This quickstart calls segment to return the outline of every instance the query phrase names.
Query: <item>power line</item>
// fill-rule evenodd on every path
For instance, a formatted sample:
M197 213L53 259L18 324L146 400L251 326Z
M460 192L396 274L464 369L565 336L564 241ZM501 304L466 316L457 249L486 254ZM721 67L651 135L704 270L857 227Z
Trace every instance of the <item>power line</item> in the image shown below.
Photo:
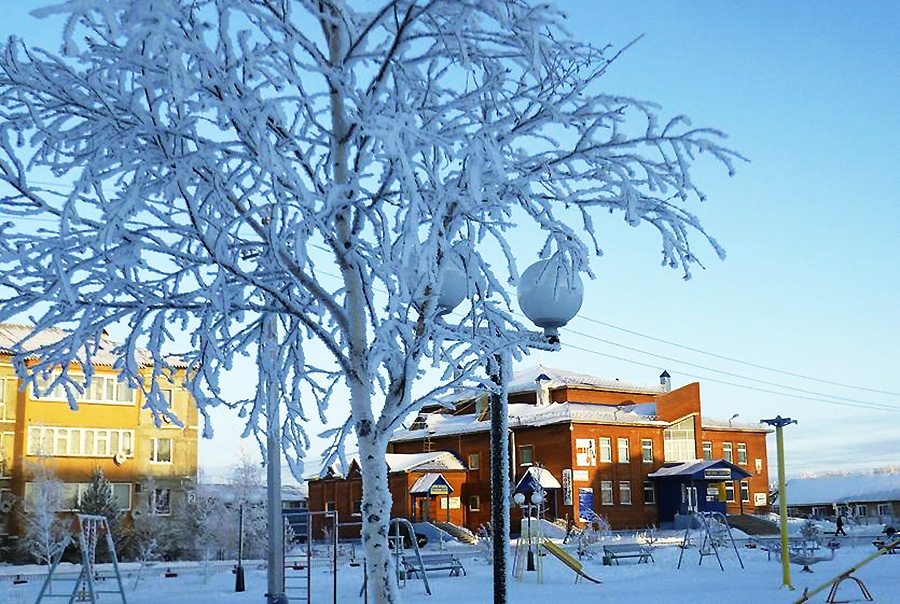
M658 354L653 353L607 340L568 328L564 331L571 333L593 340L631 351L676 363L697 368L727 376L754 382L762 383L788 390L818 397L825 397L838 400L868 405L879 405L882 403L874 403L867 401L823 393L766 381L697 364Z
M744 389L787 397L807 400L842 406L884 411L893 411L900 412L900 407L874 403L860 402L846 402L792 394L741 384L716 379L690 373L682 372L684 375L709 382L722 384ZM659 365L654 365L601 352L567 343L565 347L637 365L658 369Z
M752 367L811 381L852 389L893 396L900 396L900 393L881 390L822 379L762 365L726 356L708 352L673 342L651 336L578 314L577 318L619 331L700 354Z

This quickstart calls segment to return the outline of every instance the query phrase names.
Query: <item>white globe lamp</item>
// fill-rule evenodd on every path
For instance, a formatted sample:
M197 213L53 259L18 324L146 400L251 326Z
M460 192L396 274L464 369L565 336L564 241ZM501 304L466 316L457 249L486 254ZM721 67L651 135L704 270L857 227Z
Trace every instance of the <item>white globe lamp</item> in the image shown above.
M558 342L557 329L565 325L579 312L583 299L583 285L579 275L556 260L551 259L538 261L526 269L521 277L517 292L519 306L524 314L537 326L544 329L544 333Z

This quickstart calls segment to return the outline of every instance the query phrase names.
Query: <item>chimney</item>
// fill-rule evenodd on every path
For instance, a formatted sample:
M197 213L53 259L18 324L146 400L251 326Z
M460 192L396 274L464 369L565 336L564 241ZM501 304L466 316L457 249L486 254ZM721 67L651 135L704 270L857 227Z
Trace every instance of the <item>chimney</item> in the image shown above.
M546 406L550 404L550 387L551 378L542 372L535 380L537 384L537 407Z
M671 377L665 369L659 376L661 386L664 392L671 392Z

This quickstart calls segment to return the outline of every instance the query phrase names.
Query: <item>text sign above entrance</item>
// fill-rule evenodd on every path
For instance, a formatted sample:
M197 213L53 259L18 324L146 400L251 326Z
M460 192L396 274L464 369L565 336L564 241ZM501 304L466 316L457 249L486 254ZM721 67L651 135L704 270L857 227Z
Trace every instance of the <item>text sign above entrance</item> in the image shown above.
M429 493L432 495L444 495L449 494L449 485L435 484L430 488Z
M704 470L704 479L724 479L726 480L731 479L731 470L727 468L709 468Z

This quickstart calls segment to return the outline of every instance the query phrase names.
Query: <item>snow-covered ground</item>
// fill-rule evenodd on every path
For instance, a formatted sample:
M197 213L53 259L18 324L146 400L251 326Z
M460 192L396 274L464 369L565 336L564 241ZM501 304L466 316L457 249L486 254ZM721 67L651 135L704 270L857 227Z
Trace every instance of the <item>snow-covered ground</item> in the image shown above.
M712 555L700 559L697 547L685 550L680 570L677 566L680 548L671 544L681 539L682 533L665 534L653 551L654 563L639 564L632 560L605 567L599 556L583 561L586 573L602 581L600 585L581 580L575 584L575 574L551 555L543 556L543 583L538 583L537 572L525 572L522 581L511 578L509 594L510 603L582 599L641 603L682 602L718 604L723 602L776 603L797 601L805 588L813 589L851 568L875 552L871 536L863 532L844 539L833 560L816 563L811 574L791 564L793 591L782 587L782 566L776 559L768 560L765 550L745 548L739 540L738 550L744 569L731 548L720 548L724 572ZM181 604L263 602L266 589L265 570L256 562L246 563L246 592L236 594L229 564L218 563L203 570L197 566L172 566L179 576L167 579L162 574L170 567L162 563L144 571L141 579L135 582L133 565L124 565L126 594L129 604ZM433 595L427 596L422 580L408 580L401 590L404 603L451 604L479 604L493 602L492 571L476 547L455 545L452 550L464 563L467 575L453 578L445 572L433 572L429 578ZM324 560L312 568L312 600L315 604L364 602L359 592L363 581L362 569L343 558L338 568L336 601L332 595L333 577ZM900 602L897 579L900 574L900 555L884 555L858 569L853 575L863 581L877 602ZM7 604L34 603L42 581L32 574L27 583L14 585L11 578L40 571L37 567L1 566L0 571L0 602ZM839 601L862 601L857 585L848 580L840 589ZM102 595L100 602L118 602L116 595ZM810 601L825 602L827 588ZM427 551L438 551L438 545L428 545ZM106 580L101 587L108 590L112 581Z

